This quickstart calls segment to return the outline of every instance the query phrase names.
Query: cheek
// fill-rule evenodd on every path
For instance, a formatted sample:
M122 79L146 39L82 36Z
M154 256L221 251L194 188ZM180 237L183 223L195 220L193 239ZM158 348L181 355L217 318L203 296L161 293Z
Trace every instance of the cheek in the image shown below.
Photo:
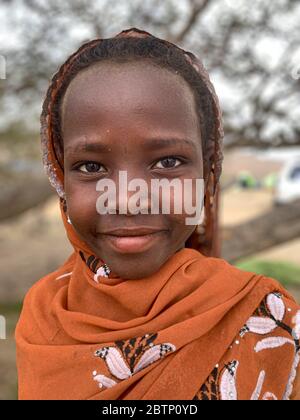
M97 193L96 189L92 186L87 184L70 184L66 183L65 186L67 206L69 215L73 225L79 232L83 232L90 231L96 223L97 213L96 207Z
M172 242L180 244L185 243L192 234L196 228L196 226L194 225L189 225L186 223L186 219L187 215L183 214L184 215L176 215L174 214L169 216L170 218L170 224L172 227Z
M170 205L171 213L178 217L179 220L184 219L188 216L192 216L194 214L199 214L203 208L204 194L204 180L200 177L196 179L194 178L180 180L180 187L176 188L171 188L170 195L169 197L166 195L163 201L168 203L170 199ZM182 214L177 214L180 212Z
M184 187L184 182L187 178L182 179L183 188L181 194L176 195L173 190L170 197L172 211L169 217L175 233L176 237L186 241L194 231L201 220L203 215L204 185L202 178L197 179L193 178L188 179L190 180L189 188ZM182 208L182 212L177 215L175 211L176 205Z
M188 222L192 217L196 220L195 216L200 214L200 210L196 211L197 210L195 195L196 197L196 188L191 188L192 192L184 193L184 191L180 194L172 193L170 197L171 205L171 212L169 216L171 222L178 234L181 232L181 236L184 237L189 236L195 228L196 222L192 224Z

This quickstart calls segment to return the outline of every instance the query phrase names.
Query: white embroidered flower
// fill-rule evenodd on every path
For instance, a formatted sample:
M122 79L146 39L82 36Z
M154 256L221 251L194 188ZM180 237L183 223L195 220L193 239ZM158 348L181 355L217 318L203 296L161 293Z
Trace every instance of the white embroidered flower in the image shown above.
M233 361L227 366L221 378L220 385L221 400L238 400L238 396L236 384L236 379L237 369L239 365L239 361ZM259 375L256 386L251 396L250 400L259 400L262 390L266 375L266 371L262 370ZM277 400L276 396L272 393L266 392L261 399L265 400L270 399Z
M263 317L252 317L247 321L246 325L248 329L250 332L263 335L273 331L277 326L275 321L269 318Z
M262 370L259 375L256 387L251 397L251 400L259 400L261 395L262 390L266 375L266 371ZM270 392L267 392L263 395L262 400L277 400L277 398L274 394Z
M106 375L97 374L97 373L95 370L93 373L93 378L98 384L100 389L101 388L104 386L107 388L111 388L113 386L117 384L117 382L112 379L105 376Z
M153 363L163 357L169 352L173 352L177 349L176 348L173 344L169 343L163 343L165 344L160 344L152 346L150 349L146 350L134 368L134 373L136 373L141 370L145 368L152 363Z
M262 388L265 378L266 374L265 371L261 371L259 375L259 376L256 387L251 397L251 400L259 400L260 395L262 390Z
M95 273L94 278L95 282L99 283L98 277L100 276L104 277L108 277L110 273L110 270L106 264L105 264L101 266L97 269L96 275Z
M255 347L254 349L257 353L261 351L266 349L277 348L284 345L288 343L294 345L292 346L296 346L293 340L283 337L269 337L258 342Z
M95 352L95 356L102 358L106 363L109 370L115 377L121 380L129 378L132 374L123 357L117 348L113 347L103 347L102 349Z
M300 361L300 355L299 351L298 351L295 356L291 370L288 381L283 399L284 400L289 400L293 390L293 384L296 377L297 371L298 366Z
M263 397L262 400L278 400L278 399L273 393L267 392L266 392Z
M282 299L278 294L272 293L267 296L267 305L273 317L278 321L282 321L284 317L285 313L285 307L284 303Z
M220 388L221 400L237 400L236 376L238 365L239 367L239 362L237 361L233 361L228 365L226 366L221 378L220 383Z
M148 344L149 348L145 350L136 364L131 369L121 351L116 347L111 346L105 347L95 351L94 355L104 360L110 373L116 378L120 380L124 380L129 378L141 370L158 360L166 356L168 353L176 351L176 346L170 343L165 343L154 345L152 342ZM95 380L103 386L110 387L118 383L103 375L95 375L95 371L93 374ZM147 338L149 334L144 337Z
M274 319L266 317L260 316L254 316L250 317L245 326L241 331L241 334L244 335L247 330L253 333L262 335L267 334L271 332L277 328L276 320L280 322L283 320L285 313L285 306L281 296L275 293L272 293L267 296L266 301L269 310Z
M259 308L260 310L255 312L262 315L250 317L247 322L240 331L240 336L242 337L249 332L261 335L269 334L276 329L281 328L290 333L290 338L278 336L268 337L258 341L254 348L255 352L258 353L267 349L275 349L290 343L295 351L295 356L283 398L283 400L288 400L292 392L298 366L300 362L300 352L298 344L300 339L300 309L293 318L293 331L288 324L284 325L284 320L286 309L282 296L278 293L272 293L266 296L265 301L269 314L265 311L263 306ZM236 400L238 396L238 392L236 388L236 373L231 370L231 364L228 364L220 380L220 387L221 399L226 400ZM259 375L257 383L250 400L278 400L277 396L271 392L266 392L261 396L266 375L266 371L262 370ZM239 362L234 361L237 367ZM286 311L291 312L290 307Z

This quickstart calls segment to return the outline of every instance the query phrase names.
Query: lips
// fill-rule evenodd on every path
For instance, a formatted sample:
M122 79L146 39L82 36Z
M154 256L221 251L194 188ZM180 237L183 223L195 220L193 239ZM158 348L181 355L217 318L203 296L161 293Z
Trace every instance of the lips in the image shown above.
M140 236L152 234L163 231L167 230L162 228L146 227L134 227L132 228L124 228L109 230L111 231L102 232L103 234L121 237L138 236Z
M108 242L108 245L113 248L116 252L125 254L130 253L139 253L144 252L162 240L166 238L167 229L162 229L150 227L138 227L140 228L133 227L135 228L118 229L102 232L103 239Z

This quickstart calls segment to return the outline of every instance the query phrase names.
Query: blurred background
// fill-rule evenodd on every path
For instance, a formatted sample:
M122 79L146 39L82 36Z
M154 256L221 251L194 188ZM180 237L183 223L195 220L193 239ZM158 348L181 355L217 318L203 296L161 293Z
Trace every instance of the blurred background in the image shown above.
M0 399L17 399L17 385L13 333L24 295L30 286L41 277L57 268L71 252L59 214L58 201L42 169L39 139L39 116L43 99L51 77L61 63L84 42L95 37L110 37L127 28L134 26L176 43L200 56L208 70L221 102L225 127L225 158L221 183L222 187L221 200L222 257L245 270L264 274L277 279L285 285L300 303L300 43L300 0L183 0L114 0L74 0L70 1L48 0L1 0L0 5L0 233L0 314L6 318L6 340L0 340Z

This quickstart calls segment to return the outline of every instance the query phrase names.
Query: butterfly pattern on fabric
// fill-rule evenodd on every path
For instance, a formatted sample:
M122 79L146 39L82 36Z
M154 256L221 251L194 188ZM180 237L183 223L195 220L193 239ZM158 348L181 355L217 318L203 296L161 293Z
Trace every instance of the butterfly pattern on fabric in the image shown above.
M93 378L98 384L100 389L104 387L109 388L115 385L120 381L127 379L151 364L161 359L170 353L176 351L176 346L170 343L155 344L154 342L157 337L157 333L150 333L141 337L137 337L126 340L122 340L116 341L114 346L104 346L95 351L94 355L102 359L105 363L112 377L97 373L97 371L93 371Z
M252 350L257 354L264 350L269 350L271 351L284 345L290 345L294 347L294 360L282 400L289 400L292 391L298 365L300 361L300 311L298 311L293 318L293 327L287 324L283 321L286 313L286 308L281 294L276 292L268 294L253 314L239 332L239 338L243 338L247 334L251 333L257 335L259 339ZM200 388L193 399L196 400L238 400L238 387L236 378L241 361L233 359L226 363L216 365L204 384ZM256 385L252 392L249 396L248 400L277 400L278 398L274 393L270 392L261 393L264 383L267 374L265 370L261 370L258 376ZM285 332L285 336L279 335L280 329ZM269 334L267 338L260 338L260 336ZM288 307L288 311L292 310ZM272 332L273 336L269 336Z

